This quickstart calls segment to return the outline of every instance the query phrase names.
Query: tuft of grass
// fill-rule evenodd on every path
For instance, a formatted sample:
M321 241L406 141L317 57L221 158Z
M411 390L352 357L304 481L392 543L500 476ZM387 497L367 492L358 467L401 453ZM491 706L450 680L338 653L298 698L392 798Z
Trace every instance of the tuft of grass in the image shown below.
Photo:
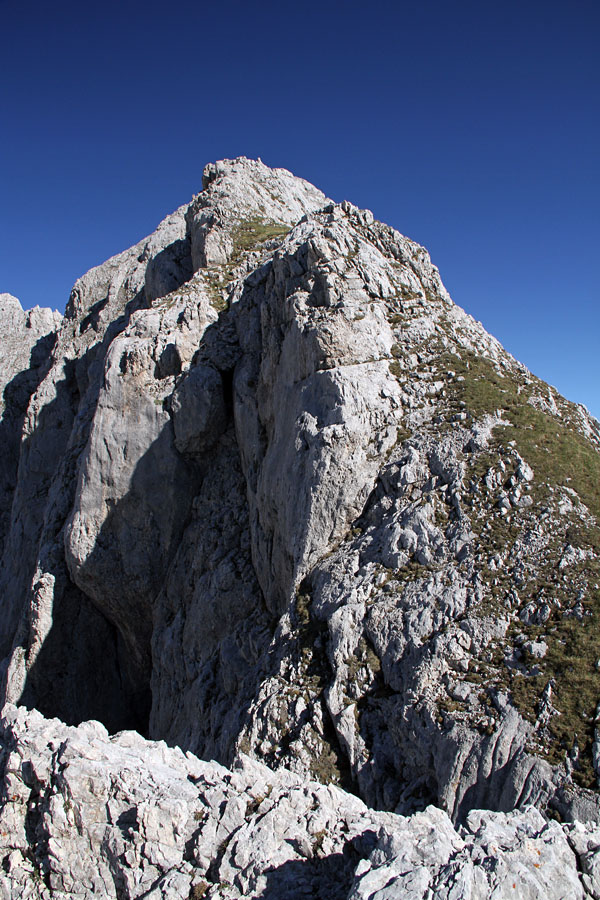
M324 744L321 754L316 758L311 759L310 764L310 773L313 779L322 784L339 784L344 777L339 765L340 761L338 755L333 748Z
M269 221L255 217L242 220L232 229L233 250L227 263L204 270L206 277L206 284L212 306L219 312L227 308L227 302L223 296L223 292L232 279L236 268L244 255L260 248L261 245L271 240L281 240L290 230L289 226L281 223Z
M396 446L398 446L408 439L413 435L413 430L402 425L397 427L397 433Z
M327 834L326 828L316 832L313 836L314 840L313 847L313 851L317 854L321 851L324 840Z
M355 679L360 670L366 667L374 676L378 675L381 671L381 662L370 643L362 636L353 654L344 660L348 670L348 676L351 682Z
M600 522L600 454L596 448L571 422L570 417L562 420L533 406L529 401L535 392L536 382L528 383L517 375L508 373L501 375L490 361L463 350L461 357L448 352L442 355L439 364L464 377L464 382L455 381L449 388L455 401L463 401L473 420L499 409L512 425L495 427L494 434L496 444L514 440L521 455L534 469L536 486L546 482L553 485L574 488L596 519Z
M219 312L225 310L228 306L227 301L223 296L222 291L225 287L227 282L223 277L221 271L215 272L216 271L205 270L206 277L205 282L211 305Z
M290 230L290 226L254 217L249 219L241 220L233 230L232 234L234 247L233 256L238 258L244 252L248 252L255 249L260 244L272 239L282 239Z
M296 599L295 610L299 625L303 628L307 628L310 624L311 620L310 609L311 597L310 593L300 590L298 590L296 594Z

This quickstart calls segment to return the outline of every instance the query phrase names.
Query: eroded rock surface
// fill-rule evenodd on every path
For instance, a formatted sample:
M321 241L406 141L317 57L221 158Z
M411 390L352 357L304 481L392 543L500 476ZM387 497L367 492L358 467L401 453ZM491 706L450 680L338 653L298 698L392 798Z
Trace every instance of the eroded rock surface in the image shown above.
M185 898L275 898L307 896L332 900L459 897L463 900L516 897L573 900L600 895L600 832L596 826L562 826L545 820L534 808L505 815L472 810L464 827L456 830L446 814L433 806L408 818L368 809L358 798L332 786L324 786L280 769L278 773L242 755L230 770L126 731L111 738L100 723L90 722L74 728L9 705L4 711L1 728L4 795L0 818L0 895L7 900L19 898L144 898L166 900Z

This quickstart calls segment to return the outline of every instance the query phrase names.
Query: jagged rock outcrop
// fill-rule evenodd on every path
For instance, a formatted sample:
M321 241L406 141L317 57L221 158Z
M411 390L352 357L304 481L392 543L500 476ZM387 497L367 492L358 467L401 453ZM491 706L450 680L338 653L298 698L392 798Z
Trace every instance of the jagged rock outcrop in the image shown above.
M597 725L600 593L600 425L531 374L449 298L425 250L349 203L334 204L301 178L240 158L206 167L201 193L162 222L153 235L78 280L61 321L46 311L25 313L5 294L0 313L13 340L3 369L7 455L2 472L5 500L1 640L4 699L75 724L96 718L112 733L126 728L228 765L240 754L357 793L371 808L406 815L434 803L475 835L473 809L507 812L532 807L564 821L599 819L600 739ZM365 893L402 855L393 842L381 846L352 889L357 899ZM33 334L18 344L28 316ZM475 877L474 897L489 889ZM543 828L531 811L526 828Z
M2 452L0 459L0 554L8 527L12 492L15 484L25 412L32 394L45 374L53 344L62 318L59 313L37 307L23 312L20 302L10 294L4 293L0 295L0 320L2 324L2 340L0 344L0 410L1 414L0 429Z
M0 814L0 896L5 900L21 898L141 898L169 900L184 898L274 898L306 896L339 900L452 898L483 900L488 897L574 900L600 896L599 827L548 823L535 809L504 815L480 811L470 814L464 827L456 830L445 812L431 807L408 818L369 809L356 797L282 770L275 772L247 757L239 757L231 771L158 743L148 742L132 731L111 738L99 723L88 723L75 729L25 710L7 706L1 725L5 798Z

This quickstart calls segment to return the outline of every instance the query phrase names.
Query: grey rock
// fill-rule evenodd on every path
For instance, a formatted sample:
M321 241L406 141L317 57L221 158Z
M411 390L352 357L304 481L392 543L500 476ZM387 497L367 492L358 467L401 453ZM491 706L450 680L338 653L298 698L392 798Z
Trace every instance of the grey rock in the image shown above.
M261 162L240 157L234 160L225 160L206 166L203 177L203 189L194 199L187 211L187 217L194 269L223 265L235 254L239 252L240 244L246 241L249 230L268 222L290 227L298 222L304 215L321 207L327 202L325 196L313 186L283 169L270 169Z
M210 449L216 442L225 429L227 422L227 414L224 397L222 379L218 371L207 366L198 365L179 383L172 396L171 405L176 449L183 454L200 454Z
M358 864L355 883L348 900L394 900L398 898L460 898L466 900L486 900L491 897L506 898L517 896L525 898L581 898L587 896L574 865L575 856L567 836L556 822L547 823L535 809L511 815L474 811L469 815L465 827L457 834L440 811L431 808L407 820L408 827L383 836L367 861Z
M50 337L52 349L24 401L25 408L19 428L18 467L12 487L12 506L0 574L4 610L0 625L1 671L4 695L59 714L69 722L95 715L119 728L126 720L142 728L144 714L135 712L146 704L147 678L138 671L123 638L93 602L70 578L65 558L64 527L73 506L79 470L102 389L105 363L113 341L124 331L135 311L149 305L145 290L145 272L150 261L156 260L156 271L160 270L159 256L187 232L182 210L164 220L153 235L84 275L74 286L59 331ZM180 281L186 279L189 269L186 264L180 273ZM184 318L178 330L185 333L187 322Z
M324 786L280 769L277 773L242 755L231 770L125 731L111 738L101 724L89 721L73 729L33 712L6 706L0 722L0 743L5 795L0 811L0 896L9 900L24 898L161 898L171 900L187 897L247 898L301 896L326 896L335 899L438 897L485 898L518 896L535 899L598 897L600 862L600 831L594 826L563 826L547 821L533 808L509 814L471 811L463 828L455 829L447 815L433 806L408 818L369 809L358 798L332 786Z
M50 363L50 358L62 317L58 312L37 307L24 312L20 303L12 294L0 294L0 324L2 339L0 346L0 436L2 444L2 454L0 458L0 555L2 550L10 519L10 510L13 497L26 410L31 396L44 376Z
M524 643L523 647L532 657L540 659L544 658L548 649L548 645L543 641L532 641Z

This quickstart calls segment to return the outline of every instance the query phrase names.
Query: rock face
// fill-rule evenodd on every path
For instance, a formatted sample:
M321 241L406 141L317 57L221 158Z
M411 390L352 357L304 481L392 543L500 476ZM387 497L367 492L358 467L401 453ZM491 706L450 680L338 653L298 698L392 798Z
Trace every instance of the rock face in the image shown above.
M600 423L533 376L449 298L425 250L349 203L335 204L301 179L244 158L206 166L201 193L162 222L153 235L85 275L74 287L64 317L37 309L24 314L15 298L1 294L4 453L0 488L3 493L0 639L3 700L76 726L91 719L129 737L110 739L99 725L67 731L71 766L90 757L106 778L128 747L151 760L148 771L119 770L114 783L145 798L150 831L172 815L168 850L149 850L148 868L136 846L116 848L118 818L74 817L83 838L107 864L100 882L85 874L85 889L113 896L202 896L197 874L216 897L221 875L243 896L284 896L287 874L327 886L340 860L348 877L339 896L489 896L504 896L527 841L549 843L566 870L595 847L545 819L598 821L600 765L598 662L600 658ZM334 788L313 789L356 824L323 824L331 846L280 857L284 875L268 876L259 823L255 815L234 857L217 849L242 820L212 844L188 821L185 773L207 772L217 785L234 775L131 736L132 731L237 769L231 797L244 806L252 777L294 792L309 779L351 790L371 808ZM37 871L47 886L71 896L75 869L54 867L52 827L70 830L50 805L36 827L20 825L6 786L8 828L21 836L5 860L6 883L26 884L25 871ZM23 791L41 791L27 758L47 751L24 743L24 723L41 734L66 728L9 708L4 753L20 753ZM178 811L151 812L151 768L159 759L176 770ZM581 871L559 896L594 896L592 855ZM519 896L552 896L553 869L528 885ZM503 848L502 866L476 868L496 839ZM48 798L54 789L54 756L39 769ZM354 836L384 830L374 843L332 837L347 826ZM291 829L306 829L306 807L290 805ZM427 844L427 828L438 831L439 843Z
M32 394L45 374L54 342L62 319L59 313L37 307L25 313L17 299L9 294L0 294L0 320L2 324L2 341L0 345L0 400L2 453L0 457L0 553L9 525L9 516L12 494L16 478L25 413Z

